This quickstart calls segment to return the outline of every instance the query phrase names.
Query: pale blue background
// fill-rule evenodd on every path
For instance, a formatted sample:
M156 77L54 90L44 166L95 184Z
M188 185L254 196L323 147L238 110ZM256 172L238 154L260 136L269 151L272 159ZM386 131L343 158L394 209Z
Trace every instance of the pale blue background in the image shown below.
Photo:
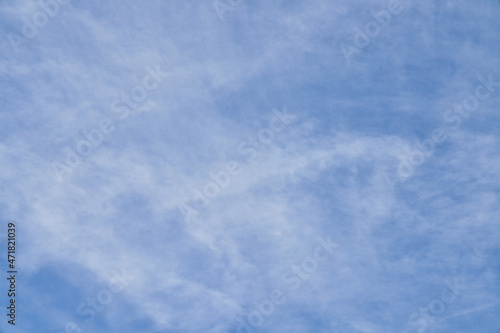
M7 36L22 35L23 17L30 18L41 10L35 1L4 0L0 3L1 69L0 158L1 175L0 233L5 233L8 219L16 220L19 226L18 324L14 330L6 324L5 310L0 311L0 332L62 333L67 322L75 322L83 332L204 332L237 332L237 316L246 316L275 289L290 290L281 277L313 253L318 237L329 236L338 246L336 254L325 262L284 301L256 332L296 332L383 333L419 332L410 317L440 297L446 280L458 279L463 287L460 296L426 324L425 332L500 333L499 199L500 195L500 90L491 95L406 181L391 185L402 157L445 124L443 112L473 93L480 75L500 81L500 1L401 1L404 9L348 64L342 53L340 43L353 43L353 29L373 20L369 13L385 9L387 2L359 0L266 1L244 0L220 20L210 0L76 1L64 6L33 38L22 41L16 54ZM141 82L148 66L158 66L170 74L128 118L114 121L115 130L76 168L59 182L50 163L65 161L65 146L74 148L83 137L79 131L98 128L101 119L117 117L109 108L114 100ZM230 160L238 160L243 171L206 207L199 207L197 221L185 222L178 205L191 202L193 188L202 188ZM285 109L297 118L264 147L253 164L238 153L238 145L269 125L274 109ZM88 324L75 308L108 286L114 271L124 271L136 277ZM6 305L5 238L1 244L0 309Z

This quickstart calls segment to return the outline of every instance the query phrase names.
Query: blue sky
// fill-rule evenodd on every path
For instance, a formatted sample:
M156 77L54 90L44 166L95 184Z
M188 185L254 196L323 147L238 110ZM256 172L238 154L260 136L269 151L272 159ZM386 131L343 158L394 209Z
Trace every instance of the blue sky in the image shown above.
M86 332L224 333L249 332L334 332L345 333L500 332L500 147L500 69L500 1L478 1L258 0L133 1L5 0L0 3L1 88L0 139L1 190L0 211L1 309L0 332L39 333ZM8 221L17 223L17 266L16 327L7 323L6 237Z

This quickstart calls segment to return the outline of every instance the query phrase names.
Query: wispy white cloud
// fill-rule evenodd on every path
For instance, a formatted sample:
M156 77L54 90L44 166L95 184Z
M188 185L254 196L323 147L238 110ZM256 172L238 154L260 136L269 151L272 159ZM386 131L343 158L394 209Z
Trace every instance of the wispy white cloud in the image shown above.
M339 44L352 38L352 28L374 20L370 13L387 7L387 2L358 0L334 2L318 1L244 2L220 21L211 1L70 3L14 53L7 34L22 34L22 17L31 17L41 8L37 3L5 1L0 6L3 57L0 61L3 110L0 114L1 220L15 219L19 224L19 257L25 278L18 287L34 301L20 303L19 332L32 332L36 326L46 331L63 332L67 323L75 323L83 331L238 332L239 319L246 318L277 289L290 290L293 283L282 278L312 255L319 239L329 236L338 246L334 255L320 264L254 331L283 332L417 332L412 315L441 295L444 279L462 278L463 294L424 327L426 331L493 332L499 325L494 306L483 311L469 312L498 300L498 268L493 264L498 256L498 166L497 95L491 97L421 164L405 182L390 181L404 155L442 124L445 110L474 92L478 76L493 73L498 64L498 3L489 0L479 4L462 1L402 3L404 10L347 66ZM64 147L75 147L86 137L80 132L99 128L100 121L110 118L115 127L83 161L58 183L51 162L64 162ZM158 66L169 75L125 118L112 111L113 102L142 84L150 66ZM90 321L76 308L108 289L115 270L135 277ZM231 161L237 162L242 169L208 205L198 206L193 201L193 189L201 189ZM268 144L258 144L258 136L282 106L297 117ZM241 142L257 141L255 162L237 150ZM195 219L185 220L178 207L189 202L199 212ZM1 321L2 330L11 330Z

